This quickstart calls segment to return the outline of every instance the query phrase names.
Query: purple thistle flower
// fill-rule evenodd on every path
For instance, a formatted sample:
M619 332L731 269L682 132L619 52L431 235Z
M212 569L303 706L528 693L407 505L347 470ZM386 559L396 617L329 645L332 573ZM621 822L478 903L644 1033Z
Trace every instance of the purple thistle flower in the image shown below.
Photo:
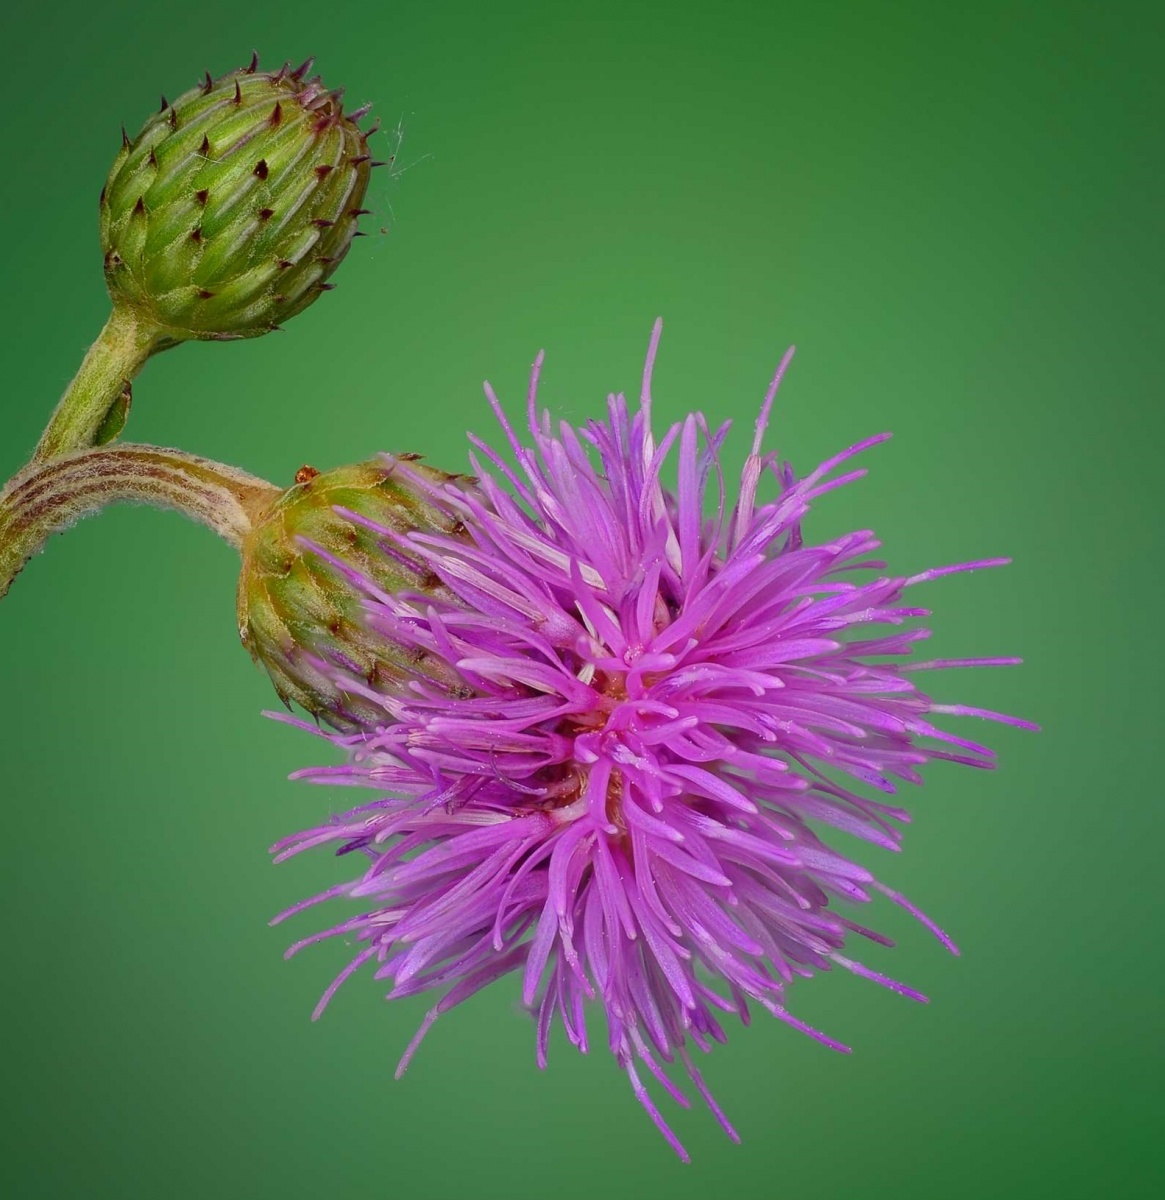
M993 558L901 577L882 574L873 534L862 530L821 545L804 544L800 523L815 498L866 473L848 463L888 434L860 441L800 479L761 446L787 354L765 398L733 508L725 496L718 454L727 432L692 414L654 441L649 383L661 327L655 324L637 411L612 396L606 419L577 430L536 411L537 357L528 394L529 446L523 444L488 385L485 390L517 462L516 470L477 438L476 487L434 481L398 459L394 471L464 528L466 537L377 528L385 551L437 576L444 587L435 594L386 594L337 557L331 565L366 593L368 625L388 641L449 664L464 683L453 691L424 679L389 691L329 667L344 688L383 709L383 724L325 736L347 752L347 764L297 773L315 782L369 787L387 795L277 844L277 860L326 843L359 855L363 873L287 910L277 921L330 897L360 901L362 912L297 943L288 953L333 936L353 936L362 948L324 994L317 1018L342 982L367 963L391 998L441 990L399 1065L398 1078L435 1019L510 971L522 973L522 1000L536 1014L538 1063L545 1067L550 1029L557 1020L578 1049L588 1049L587 1001L602 1005L609 1044L637 1097L678 1155L688 1157L645 1088L643 1071L683 1106L687 1101L662 1068L677 1059L730 1137L738 1136L708 1091L688 1049L725 1040L720 1014L748 1019L750 1002L836 1050L849 1049L795 1018L785 1006L788 984L836 965L916 999L926 998L846 954L851 934L893 944L839 911L838 902L869 902L877 893L912 913L954 954L952 940L910 902L822 840L813 827L830 826L894 851L908 813L857 788L889 797L932 758L991 768L989 748L936 727L933 716L976 716L1034 730L1030 723L985 710L934 702L916 688L914 672L939 667L1013 664L1014 657L901 663L928 630L870 631L928 615L903 599L914 586L942 575L1005 563ZM679 461L674 493L660 479L671 455ZM766 475L776 480L773 499L757 496Z

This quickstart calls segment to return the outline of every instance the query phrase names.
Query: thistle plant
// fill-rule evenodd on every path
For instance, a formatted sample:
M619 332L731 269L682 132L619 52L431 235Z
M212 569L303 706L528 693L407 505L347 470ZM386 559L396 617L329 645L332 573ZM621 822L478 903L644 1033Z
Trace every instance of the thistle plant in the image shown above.
M721 456L730 429L695 413L655 434L651 380L661 329L654 327L637 403L612 395L604 413L577 428L538 408L539 354L520 428L486 384L502 445L471 435L470 474L441 472L399 452L326 471L304 466L287 489L185 452L116 442L128 411L128 379L150 353L185 340L254 337L309 305L352 242L370 166L365 137L305 67L261 75L256 62L167 104L120 152L102 198L101 231L114 317L48 426L34 459L0 493L0 596L47 535L119 499L175 507L239 549L238 635L289 710L278 718L328 739L345 756L341 765L305 769L299 779L369 789L370 801L275 843L275 861L330 845L347 870L337 884L279 915L278 923L317 905L349 907L287 952L339 936L355 948L350 962L324 992L316 1017L350 976L371 974L391 999L434 991L436 998L398 1065L400 1076L436 1019L508 975L533 1019L536 1061L545 1067L552 1027L585 1052L597 1017L635 1095L675 1152L687 1157L651 1092L689 1103L668 1067L675 1063L732 1138L738 1135L704 1082L692 1053L726 1039L725 1019L760 1009L837 1051L849 1048L793 1015L794 983L839 968L920 1001L922 993L862 961L856 941L890 944L860 913L882 901L907 910L952 953L955 943L928 915L828 836L839 830L879 850L898 851L909 815L898 794L935 759L990 769L994 752L949 719L970 718L1035 730L1030 721L933 697L920 686L932 669L1012 666L1018 657L915 658L930 612L914 596L940 577L1004 565L1000 557L902 573L889 570L869 529L815 544L803 534L804 517L824 495L866 474L855 462L889 435L868 436L802 475L765 445L785 355L760 408L749 453L735 487L726 486Z

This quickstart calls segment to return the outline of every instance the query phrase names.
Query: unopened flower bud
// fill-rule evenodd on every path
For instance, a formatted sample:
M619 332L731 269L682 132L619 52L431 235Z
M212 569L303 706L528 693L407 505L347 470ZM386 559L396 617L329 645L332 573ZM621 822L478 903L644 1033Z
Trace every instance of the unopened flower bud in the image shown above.
M240 638L255 660L265 667L284 703L294 702L335 728L347 729L384 714L383 708L342 687L340 675L380 689L421 678L439 686L456 687L460 681L441 659L395 643L389 630L368 628L364 610L371 593L445 595L445 590L427 566L400 544L411 532L461 535L458 515L437 498L441 484L456 477L403 458L386 457L321 473L310 467L301 468L296 481L254 525L242 548L242 566L237 597Z
M189 338L230 339L260 335L310 305L323 289L355 236L372 165L365 133L355 123L365 110L344 114L341 91L329 91L317 77L305 78L311 64L262 73L255 57L248 67L205 82L171 103L166 101L135 138L125 137L100 199L101 234L107 284L115 303L127 304L177 342Z

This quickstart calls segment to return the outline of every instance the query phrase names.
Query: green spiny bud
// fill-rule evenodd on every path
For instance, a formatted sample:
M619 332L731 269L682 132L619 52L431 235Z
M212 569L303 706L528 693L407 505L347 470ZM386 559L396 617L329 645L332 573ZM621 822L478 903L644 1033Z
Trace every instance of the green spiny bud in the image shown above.
M305 79L311 60L294 70L261 73L255 56L248 67L201 84L172 103L165 101L134 140L126 135L101 196L100 211L106 282L115 304L127 304L177 341L189 338L230 339L260 335L313 303L355 237L372 165L365 133L356 124L366 108L344 115L341 91L328 91L317 77Z
M459 477L417 464L411 456L401 456L409 470L398 470L401 460L388 457L321 473L306 465L297 474L295 483L257 520L243 545L237 604L240 638L255 660L265 667L284 703L293 702L340 730L385 720L384 710L340 688L333 673L319 670L315 662L328 662L376 687L421 678L452 688L460 684L436 658L397 646L382 632L366 626L364 607L369 585L384 593L421 592L436 596L446 594L436 576L388 543L384 530L462 535L456 514L432 501L425 489Z

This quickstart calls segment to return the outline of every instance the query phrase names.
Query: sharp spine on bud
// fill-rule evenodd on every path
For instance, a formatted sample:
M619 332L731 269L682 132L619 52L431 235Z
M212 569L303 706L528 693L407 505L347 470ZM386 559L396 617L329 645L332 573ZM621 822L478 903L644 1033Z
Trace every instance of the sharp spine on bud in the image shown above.
M314 168L316 175L322 180L328 176L334 168L331 164L322 164Z
M371 103L367 103L348 113L349 120L356 121L360 120L370 112L373 106Z
M277 101L271 114L269 120L269 124L274 127L279 125L282 120L283 114L281 102Z
M266 159L260 159L253 170L253 174L261 180L267 180L269 173L269 168Z
M208 94L213 90L214 82L209 70L204 72L204 80L201 86L203 94Z
M124 123L121 127L122 141L123 149L129 149L131 146L131 142L128 136Z
M209 189L201 189L195 193L195 199L201 206L205 206L207 204L209 196Z
M250 74L254 74L258 68L259 64L259 56L257 51L253 51L251 59L248 67L244 68L244 73Z
M164 112L169 106L169 102L163 93L160 97L160 105L159 112Z
M372 160L370 163L370 168L373 169L389 165L394 160Z
M267 222L274 213L274 209L267 207L258 209L257 214L260 220L260 221Z
M292 78L298 80L302 79L306 72L310 70L315 61L314 57L308 57L296 70L292 72Z
M199 152L204 158L209 158L211 154L211 148L208 135L205 134L200 145Z
M240 84L236 79L235 84L234 103L237 105L241 105L242 101L242 96Z

